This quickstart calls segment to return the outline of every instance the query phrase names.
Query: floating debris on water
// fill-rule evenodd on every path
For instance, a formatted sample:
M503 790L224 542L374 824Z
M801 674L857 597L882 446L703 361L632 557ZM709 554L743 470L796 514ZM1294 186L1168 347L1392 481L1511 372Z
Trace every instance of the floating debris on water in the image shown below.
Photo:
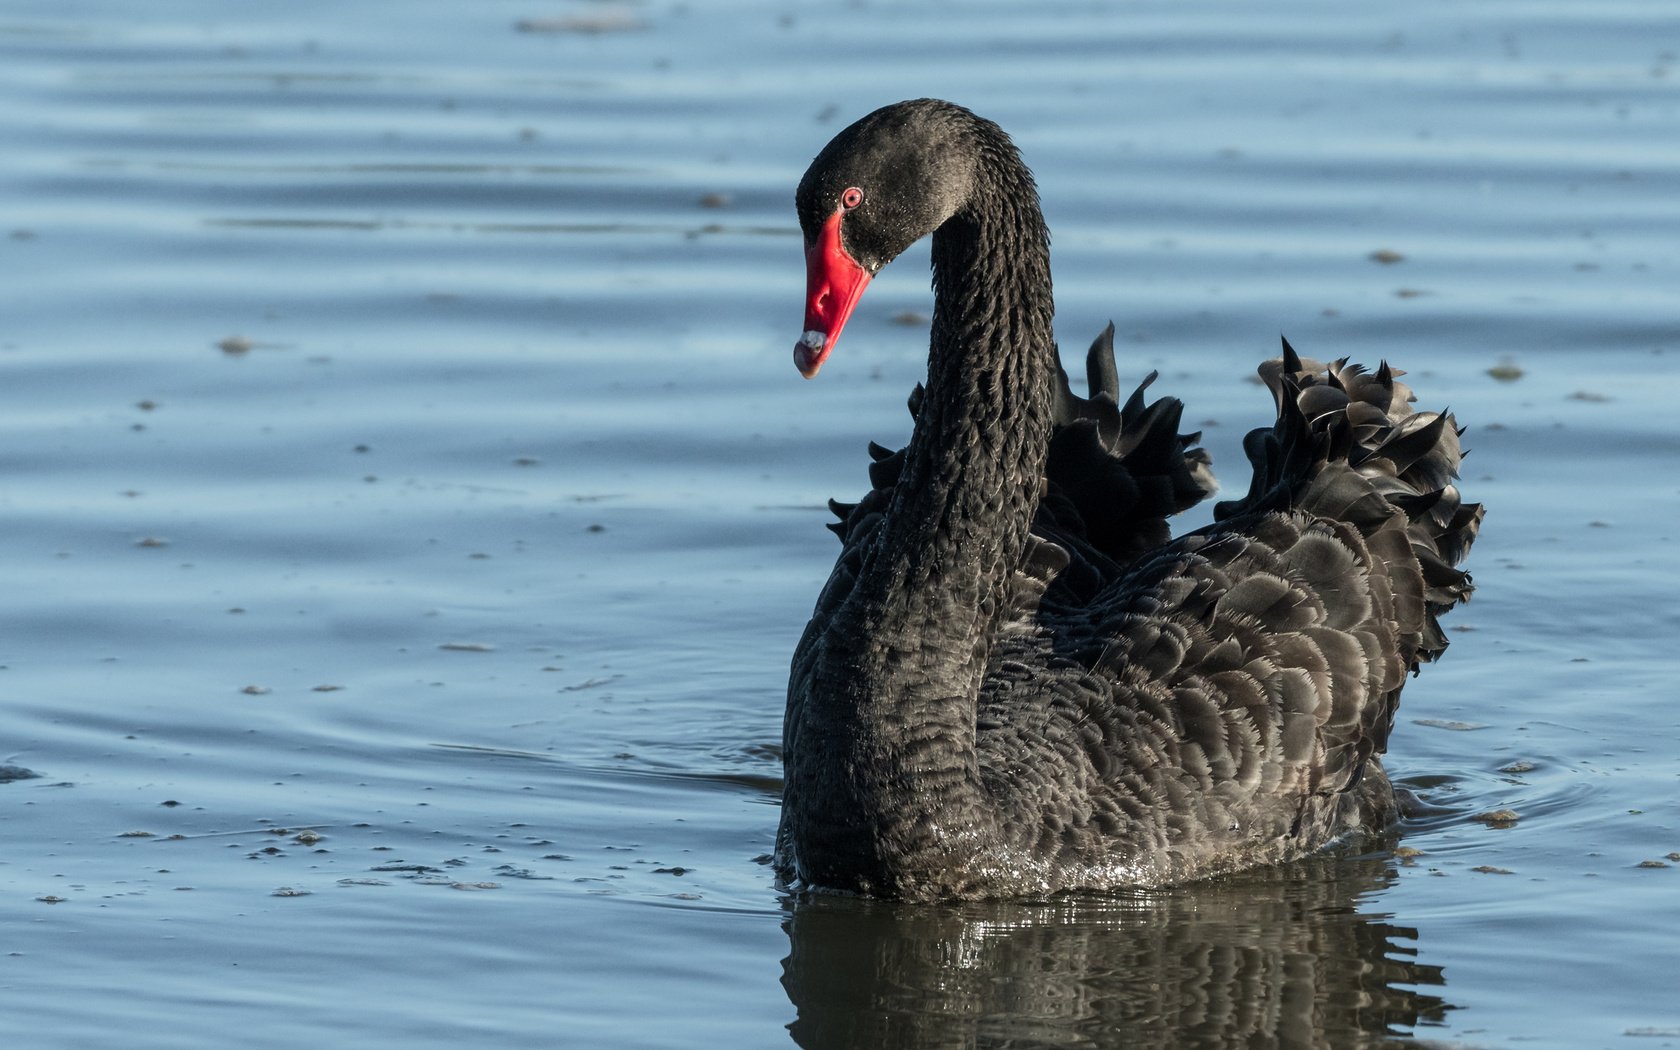
M518 867L504 864L493 869L494 873L505 878L511 878L535 881L553 881L555 876L539 874L531 869Z
M546 18L530 18L519 20L515 26L518 32L537 34L567 34L597 35L605 33L642 31L651 28L651 23L627 14L617 13L608 13L599 15Z
M1520 818L1518 813L1510 809L1499 809L1476 814L1471 819L1485 824L1491 828L1503 829L1513 827L1519 822Z
M1429 718L1413 719L1414 724L1454 731L1472 731L1489 728L1488 724L1469 722L1465 721Z
M574 692L595 688L612 682L623 677L622 673L603 677L593 677L578 683L563 686L561 691Z
M1496 380L1503 382L1513 382L1523 377L1524 372L1509 356L1501 359L1500 363L1486 370L1486 374Z

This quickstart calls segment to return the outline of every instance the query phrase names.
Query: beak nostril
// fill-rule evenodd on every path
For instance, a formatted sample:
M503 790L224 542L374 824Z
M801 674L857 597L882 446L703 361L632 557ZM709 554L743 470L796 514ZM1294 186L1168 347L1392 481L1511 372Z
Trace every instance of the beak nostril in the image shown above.
M869 282L871 274L847 252L842 242L840 227L841 211L836 211L827 221L818 235L806 248L806 289L804 329L795 351L795 362L802 374L809 378L813 377L835 344L860 295Z

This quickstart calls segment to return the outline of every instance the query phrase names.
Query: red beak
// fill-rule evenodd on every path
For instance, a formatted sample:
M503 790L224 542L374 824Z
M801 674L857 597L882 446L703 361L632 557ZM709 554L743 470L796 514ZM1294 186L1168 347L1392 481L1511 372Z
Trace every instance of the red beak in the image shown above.
M826 221L816 241L806 247L807 291L804 331L794 350L795 364L806 379L814 378L831 351L871 276L843 247L840 228L844 210L838 210Z

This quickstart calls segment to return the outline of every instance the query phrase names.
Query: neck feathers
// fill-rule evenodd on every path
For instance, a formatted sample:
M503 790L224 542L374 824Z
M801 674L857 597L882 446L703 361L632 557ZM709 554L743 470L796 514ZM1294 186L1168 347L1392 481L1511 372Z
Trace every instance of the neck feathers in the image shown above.
M1039 499L1052 422L1055 369L1047 237L1030 175L1003 134L992 125L968 199L933 234L935 305L928 378L911 441L884 520L869 539L846 596L837 598L825 624L813 623L795 656L785 737L784 813L780 855L808 879L873 892L889 892L911 872L950 872L976 842L996 837L998 813L979 781L975 743L978 697L993 640L1009 602ZM839 569L829 587L844 586L849 570Z
M985 658L1036 511L1051 426L1054 356L1048 239L1030 174L1000 131L983 150L971 198L934 235L932 252L936 295L927 384L903 472L886 519L866 560L850 602L853 616L837 617L836 628L869 645L884 700L901 706L925 689L929 703L974 702L984 670ZM919 681L905 681L908 664Z

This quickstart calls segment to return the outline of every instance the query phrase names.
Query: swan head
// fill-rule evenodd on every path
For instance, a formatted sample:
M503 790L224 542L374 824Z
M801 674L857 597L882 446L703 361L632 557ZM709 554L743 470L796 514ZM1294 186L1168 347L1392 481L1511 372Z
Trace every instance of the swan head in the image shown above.
M977 162L976 117L965 109L940 100L924 99L895 103L870 113L841 132L816 156L797 187L796 204L805 245L807 288L804 330L794 349L795 364L806 378L813 378L826 360L867 285L877 272L918 240L936 230L958 212L971 195Z

